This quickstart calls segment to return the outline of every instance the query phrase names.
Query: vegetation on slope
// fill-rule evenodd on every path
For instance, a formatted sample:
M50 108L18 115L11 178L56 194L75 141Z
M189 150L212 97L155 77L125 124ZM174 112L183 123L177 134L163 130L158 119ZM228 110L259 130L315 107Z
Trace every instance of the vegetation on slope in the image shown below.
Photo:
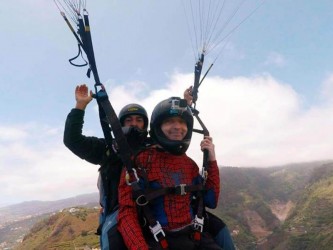
M98 237L95 233L98 226L98 209L78 208L71 208L55 214L46 219L45 219L34 225L30 231L25 237L22 243L16 248L22 250L41 249L60 249L64 250L69 249L73 249L80 247L89 246L90 248L95 247L95 248L99 247L99 241Z
M310 164L278 167L262 169L256 168L241 168L225 167L221 168L221 177L222 189L218 208L212 211L224 220L228 226L239 249L249 250L258 249L262 250L267 249L283 250L288 249L333 249L333 163L316 163ZM76 210L67 210L53 215L35 225L26 236L18 249L72 249L85 246L98 247L98 238L95 234L98 221L98 211L94 209L81 208Z
M226 221L236 243L240 249L319 249L313 246L320 246L320 249L333 249L333 231L329 228L333 228L333 184L333 163L315 163L309 164L261 169L257 168L233 168L229 167L221 169L222 190L220 200L219 208L214 212ZM286 218L287 214L278 216L277 211L282 207L288 212L290 216Z

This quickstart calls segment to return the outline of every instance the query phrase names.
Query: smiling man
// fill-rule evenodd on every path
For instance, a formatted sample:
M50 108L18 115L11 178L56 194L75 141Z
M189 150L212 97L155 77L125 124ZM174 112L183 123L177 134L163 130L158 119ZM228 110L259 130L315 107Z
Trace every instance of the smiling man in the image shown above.
M187 132L187 125L185 121L182 118L178 117L173 117L165 120L163 122L161 126L161 129L168 139L173 140L182 140L185 136Z
M131 187L125 179L126 170L123 171L119 187L119 230L123 236L126 245L128 249L174 249L204 249L217 250L222 248L218 246L209 233L202 231L204 220L199 217L197 208L199 205L215 209L218 200L220 188L219 171L215 157L215 150L211 137L205 137L200 144L201 150L208 150L208 177L205 182L200 174L197 164L185 154L191 142L193 127L193 115L185 100L177 97L172 97L159 103L153 110L150 123L150 133L155 145L147 148L136 155L134 162L139 178L139 184L142 189L141 195L136 196ZM142 232L139 220L142 216L150 221L155 220L155 224L145 228L153 234ZM137 204L144 210L144 216L137 209Z

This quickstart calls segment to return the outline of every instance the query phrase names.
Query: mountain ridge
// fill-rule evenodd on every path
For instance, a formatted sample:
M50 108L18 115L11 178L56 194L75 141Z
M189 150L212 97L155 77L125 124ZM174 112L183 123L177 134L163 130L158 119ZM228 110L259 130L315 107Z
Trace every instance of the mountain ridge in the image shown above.
M41 201L37 200L25 201L20 203L14 204L0 208L0 225L14 218L18 219L30 215L34 216L46 213L54 212L67 207L83 205L89 205L89 203L93 203L94 205L98 205L99 194L97 192L93 192L95 193L83 194L72 197L67 198L53 201Z
M276 249L313 249L313 245L319 246L323 249L329 249L333 247L333 231L329 231L333 226L333 215L330 207L333 207L333 162L324 161L312 163L286 165L278 167L258 168L220 167L220 174L222 186L218 208L212 211L226 222L239 249L257 249L261 250ZM98 216L98 193L92 193L90 197L94 201L85 203L95 207L94 216ZM73 201L59 201L57 206L68 204L74 207ZM71 224L66 230L72 231L76 226ZM26 244L34 237L25 238ZM45 219L54 216L50 213ZM3 210L0 208L0 218ZM49 241L55 241L51 237Z

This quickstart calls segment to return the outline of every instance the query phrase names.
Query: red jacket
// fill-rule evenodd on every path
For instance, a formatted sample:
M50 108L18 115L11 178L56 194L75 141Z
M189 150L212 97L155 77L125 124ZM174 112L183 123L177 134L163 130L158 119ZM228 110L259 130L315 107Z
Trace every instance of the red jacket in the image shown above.
M147 174L150 188L171 187L177 186L181 184L191 185L201 183L202 179L199 173L199 169L195 162L185 154L178 156L155 148L151 148L144 151L139 154L134 162L136 166L145 170ZM194 216L191 205L191 192L185 195L181 195L169 194L158 198L151 202L151 210L155 217L160 223L165 230L179 229L192 223ZM136 204L132 197L132 188L125 183L125 171L123 171L120 182L119 189L119 202L120 206L118 220L118 228L122 235L128 249L148 249L148 246L144 238L139 224ZM204 197L205 206L212 208L216 208L220 189L219 170L216 161L211 161L208 167L208 176L206 184L206 191Z

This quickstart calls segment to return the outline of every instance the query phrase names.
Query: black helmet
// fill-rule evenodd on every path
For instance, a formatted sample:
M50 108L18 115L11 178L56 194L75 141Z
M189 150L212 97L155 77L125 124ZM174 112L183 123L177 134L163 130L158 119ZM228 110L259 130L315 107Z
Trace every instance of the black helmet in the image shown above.
M124 126L124 121L127 116L132 115L139 115L143 117L144 121L144 129L146 130L148 126L148 118L146 110L140 105L138 104L132 103L123 107L119 113L119 120L122 126Z
M150 135L153 140L157 143L161 145L165 150L173 154L179 155L185 153L189 146L191 140L193 128L193 116L191 111L187 104L186 100L182 99L178 97L171 97L171 98L161 101L154 109L152 113L150 124ZM161 129L161 123L167 118L174 117L178 116L185 120L188 130L186 135L182 141L167 139Z

